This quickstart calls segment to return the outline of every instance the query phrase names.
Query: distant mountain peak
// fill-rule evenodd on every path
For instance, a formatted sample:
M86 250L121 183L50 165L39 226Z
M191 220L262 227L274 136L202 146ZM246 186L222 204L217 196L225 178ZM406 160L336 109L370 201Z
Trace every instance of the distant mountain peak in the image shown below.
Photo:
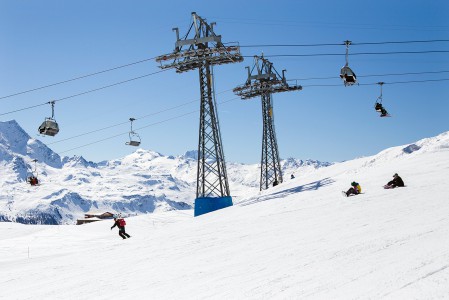
M181 155L182 158L189 159L198 160L198 150L192 150L185 152L185 154Z
M64 157L62 160L62 165L67 166L74 167L78 166L87 167L97 167L97 164L91 161L87 161L83 156L74 155L76 156L68 157Z

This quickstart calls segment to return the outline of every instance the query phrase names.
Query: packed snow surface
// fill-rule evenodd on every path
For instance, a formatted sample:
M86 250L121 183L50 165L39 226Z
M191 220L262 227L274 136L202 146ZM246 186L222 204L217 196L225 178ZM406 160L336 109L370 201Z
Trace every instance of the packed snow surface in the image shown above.
M419 141L414 144L387 149L376 155L339 163L304 174L297 174L295 178L263 192L249 192L233 202L234 206L193 218L192 209L156 213L127 218L127 231L132 237L126 240L119 238L116 227L111 231L112 221L102 221L79 226L67 225L26 225L14 223L0 223L0 298L7 299L278 299L449 299L449 131L438 136ZM364 194L346 198L340 192L348 188L351 181L359 181ZM386 190L381 187L397 173L405 180L406 187Z

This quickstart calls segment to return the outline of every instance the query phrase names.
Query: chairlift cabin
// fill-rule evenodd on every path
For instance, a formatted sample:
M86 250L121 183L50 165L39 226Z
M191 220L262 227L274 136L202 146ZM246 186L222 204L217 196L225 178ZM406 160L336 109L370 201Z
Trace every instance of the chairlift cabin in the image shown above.
M348 54L349 46L351 43L351 41L347 41L349 40L345 41L346 49L346 62L345 66L341 68L340 75L340 77L343 81L345 86L349 86L353 85L357 83L356 75L351 69L349 66L348 61Z
M38 130L40 134L51 136L55 136L59 131L59 127L58 124L54 118L54 107L55 101L52 101L48 103L51 104L52 108L52 116L44 119L46 120L39 126Z
M134 146L139 146L141 142L141 138L140 137L137 133L133 131L132 127L132 123L135 119L134 118L130 118L131 126L131 130L129 133L129 142L124 143L127 145Z

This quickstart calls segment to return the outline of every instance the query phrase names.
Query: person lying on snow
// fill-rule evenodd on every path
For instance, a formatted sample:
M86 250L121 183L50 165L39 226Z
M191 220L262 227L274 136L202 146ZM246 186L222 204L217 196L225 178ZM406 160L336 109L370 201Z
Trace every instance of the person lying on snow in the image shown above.
M404 187L405 185L401 177L396 173L393 176L393 180L390 181L385 185L384 186L385 189L390 189L398 187Z
M348 198L351 195L357 195L361 193L361 186L356 182L352 182L351 184L351 188L346 192L343 191L343 192Z
M114 225L111 227L111 231L116 225L119 229L119 234L123 239L130 238L131 236L125 232L125 227L126 223L124 219L119 216L115 215L114 216Z

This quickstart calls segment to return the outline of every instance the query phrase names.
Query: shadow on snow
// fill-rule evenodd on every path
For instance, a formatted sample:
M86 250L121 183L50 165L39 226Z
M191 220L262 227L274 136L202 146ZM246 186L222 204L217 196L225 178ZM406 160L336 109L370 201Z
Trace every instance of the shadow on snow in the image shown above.
M279 191L268 195L264 195L259 197L253 197L242 201L236 205L242 206L251 205L256 203L270 200L278 198L282 198L289 195L302 192L309 191L317 190L323 187L330 185L336 181L328 177L323 179L292 188L284 190Z

